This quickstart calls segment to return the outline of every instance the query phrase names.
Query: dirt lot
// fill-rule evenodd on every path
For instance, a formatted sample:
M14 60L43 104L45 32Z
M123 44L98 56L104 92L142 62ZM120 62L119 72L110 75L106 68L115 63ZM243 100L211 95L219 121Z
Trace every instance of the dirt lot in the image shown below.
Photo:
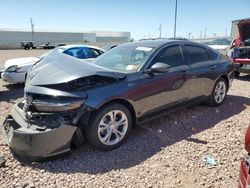
M243 148L243 141L244 133L250 121L250 84L249 86L250 76L244 76L234 81L227 98L224 104L217 108L213 108L201 105L179 111L150 122L133 130L127 141L118 149L111 151L103 152L94 149L86 143L85 147L72 152L70 156L63 157L56 160L40 163L21 163L12 156L8 148L4 143L3 138L3 134L0 130L0 153L6 160L6 167L0 167L0 187L236 187L239 170L239 161L241 156L246 153ZM1 124L15 102L23 96L23 86L3 86L2 80L0 80L0 124ZM13 57L40 55L45 52L42 50L33 50L29 51L19 50L12 50L10 51L0 51L0 65L2 65L4 60ZM203 158L208 155L212 157L217 161L217 166L211 166L204 163Z

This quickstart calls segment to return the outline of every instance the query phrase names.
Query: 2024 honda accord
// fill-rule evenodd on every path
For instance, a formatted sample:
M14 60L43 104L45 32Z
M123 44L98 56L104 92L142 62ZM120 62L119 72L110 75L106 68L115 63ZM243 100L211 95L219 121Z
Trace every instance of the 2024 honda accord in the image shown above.
M124 44L108 51L90 64L61 53L55 53L43 59L32 68L25 87L25 98L15 106L11 113L6 119L4 126L10 147L16 154L33 160L37 160L70 151L71 144L80 144L84 132L88 141L94 146L103 150L116 148L124 142L133 126L147 121L188 105L205 102L213 106L221 105L225 99L228 90L231 85L234 74L234 67L232 62L214 50L206 46L185 40L151 40Z

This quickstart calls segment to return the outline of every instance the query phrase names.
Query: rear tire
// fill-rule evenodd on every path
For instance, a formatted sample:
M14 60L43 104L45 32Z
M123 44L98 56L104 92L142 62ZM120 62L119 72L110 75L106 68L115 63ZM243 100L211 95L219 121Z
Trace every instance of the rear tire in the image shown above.
M224 78L222 78L222 77L218 79L215 84L212 92L210 96L210 98L207 103L210 106L217 106L221 105L224 101L226 97L228 88L227 89L227 84Z
M126 139L132 127L132 120L130 112L124 105L116 103L113 103L102 108L95 112L94 113L90 120L90 122L89 126L86 130L86 135L87 139L89 142L91 144L95 147L102 150L108 150L116 148L120 146Z

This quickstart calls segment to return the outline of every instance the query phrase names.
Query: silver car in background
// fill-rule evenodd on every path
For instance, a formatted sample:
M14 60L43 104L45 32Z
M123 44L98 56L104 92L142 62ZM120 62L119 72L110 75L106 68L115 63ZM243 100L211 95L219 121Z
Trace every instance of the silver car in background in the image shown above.
M64 46L61 46L50 51L44 54L39 57L34 57L18 58L7 60L4 65L4 69L2 73L1 74L1 78L6 82L11 84L24 83L26 79L28 71L35 63L39 61L53 51L57 51L74 57L80 59L84 59L89 62L93 61L94 59L103 53L104 53L104 50L100 48L94 46L84 45L68 45Z

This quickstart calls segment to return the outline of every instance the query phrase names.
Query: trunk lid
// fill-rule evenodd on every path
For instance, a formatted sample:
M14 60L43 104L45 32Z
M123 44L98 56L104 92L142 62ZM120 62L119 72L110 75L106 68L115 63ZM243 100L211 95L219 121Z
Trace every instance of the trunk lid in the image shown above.
M248 39L250 39L250 19L245 19L247 20L243 20L241 21L237 24L240 38L242 42L243 42Z

